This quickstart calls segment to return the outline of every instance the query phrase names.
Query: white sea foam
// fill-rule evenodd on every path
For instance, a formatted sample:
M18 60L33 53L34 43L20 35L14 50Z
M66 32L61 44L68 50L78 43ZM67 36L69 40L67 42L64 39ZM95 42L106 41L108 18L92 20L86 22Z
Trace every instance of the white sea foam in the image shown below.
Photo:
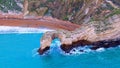
M105 48L99 48L95 51L100 52L101 52L105 50Z
M38 55L38 54L37 50L40 48L34 48L32 51L32 57L34 57Z
M51 44L50 47L52 48L56 47L60 47L61 43L59 39L54 39Z
M90 49L90 47L88 46L83 46L85 47L80 47L74 48L68 53L66 53L66 55L70 55L73 54L71 55L82 54L92 52L94 52L94 50ZM95 50L97 52L102 52L106 49L102 48L99 48Z
M80 47L74 48L68 53L64 53L63 51L63 54L68 55L77 55L87 53L94 51L90 49L90 46L83 46L85 47Z
M32 28L24 27L20 27L6 26L0 26L0 34L9 33L43 33L49 31L53 31L55 30L44 28Z
M117 46L120 47L120 45Z

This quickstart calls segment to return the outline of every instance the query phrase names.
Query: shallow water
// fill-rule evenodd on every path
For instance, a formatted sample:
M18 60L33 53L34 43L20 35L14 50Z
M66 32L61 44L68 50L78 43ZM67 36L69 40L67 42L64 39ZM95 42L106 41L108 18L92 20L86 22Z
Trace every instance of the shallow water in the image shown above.
M113 48L107 49L103 51L96 52L96 51L81 54L71 55L67 55L61 54L60 50L59 50L57 45L59 45L54 41L53 41L51 49L51 52L47 55L43 56L39 56L36 51L39 47L40 41L39 41L43 34L41 33L23 34L19 34L16 33L12 34L0 34L0 68L119 68L120 66L120 47Z

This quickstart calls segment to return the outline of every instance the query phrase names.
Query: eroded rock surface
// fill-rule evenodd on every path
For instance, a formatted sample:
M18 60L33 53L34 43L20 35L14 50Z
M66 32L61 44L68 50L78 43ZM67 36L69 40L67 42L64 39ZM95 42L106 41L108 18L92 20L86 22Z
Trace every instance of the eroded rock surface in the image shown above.
M80 28L73 31L62 30L58 30L51 32L46 32L40 42L41 42L41 46L39 50L37 51L41 54L45 52L40 53L42 50L48 48L46 47L50 47L51 41L56 38L59 38L61 42L61 49L65 51L66 52L68 52L75 47L88 45L92 45L94 46L90 49L95 49L100 47L104 47L106 48L119 45L120 43L119 39L120 37L120 15L115 15L111 17L110 17L107 19L103 21L94 21L89 23L91 24L87 25L82 25ZM47 51L46 49L45 51Z
M51 16L58 19L70 21L70 22L78 24L89 23L91 19L99 20L103 19L103 16L106 16L112 13L114 9L119 8L120 8L119 1L120 0L25 0L24 4L25 14L36 16L45 16L43 15Z

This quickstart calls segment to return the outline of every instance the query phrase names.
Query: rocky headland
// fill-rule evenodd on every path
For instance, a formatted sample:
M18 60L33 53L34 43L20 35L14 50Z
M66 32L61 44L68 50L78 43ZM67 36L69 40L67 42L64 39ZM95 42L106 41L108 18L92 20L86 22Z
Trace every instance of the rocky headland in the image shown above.
M3 26L11 26L28 27L32 27L37 28L41 27L54 29L56 31L47 32L45 33L40 41L40 47L38 51L41 55L50 49L50 45L53 39L54 40L55 38L59 38L61 43L61 45L60 47L64 52L69 53L73 48L81 46L88 46L92 45L91 48L91 49L95 50L100 47L107 48L116 46L120 44L120 34L119 36L120 30L119 31L120 21L120 1L118 0L11 0L9 1L5 0L1 0L0 3L0 25Z
M41 54L42 54L46 51L49 50L51 42L56 38L59 38L61 43L61 49L67 53L71 52L69 51L76 47L90 45L92 45L91 49L96 50L96 49L101 47L106 48L112 47L116 46L120 44L120 29L119 31L120 27L119 28L120 24L120 15L115 15L111 17L110 17L104 21L97 21L89 22L92 24L87 25L83 25L79 28L73 31L61 30L54 31L50 32L46 32L42 38L40 42L41 42L41 46L39 50L37 51ZM107 22L107 24L103 23L106 22Z

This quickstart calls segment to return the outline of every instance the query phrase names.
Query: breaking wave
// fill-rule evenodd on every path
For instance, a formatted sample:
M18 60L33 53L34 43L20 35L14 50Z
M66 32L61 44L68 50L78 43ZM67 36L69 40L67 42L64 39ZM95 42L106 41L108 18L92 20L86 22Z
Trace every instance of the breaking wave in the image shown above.
M24 27L20 27L6 26L0 26L0 34L13 33L44 33L48 31L53 31L55 30L44 28L32 28Z
M105 51L105 48L102 48L102 47L95 50L92 50L90 46L82 46L74 48L68 53L62 52L64 55L78 55L87 53L94 52L101 52Z
M36 51L40 48L34 48L32 51L32 57L34 57L40 54Z

